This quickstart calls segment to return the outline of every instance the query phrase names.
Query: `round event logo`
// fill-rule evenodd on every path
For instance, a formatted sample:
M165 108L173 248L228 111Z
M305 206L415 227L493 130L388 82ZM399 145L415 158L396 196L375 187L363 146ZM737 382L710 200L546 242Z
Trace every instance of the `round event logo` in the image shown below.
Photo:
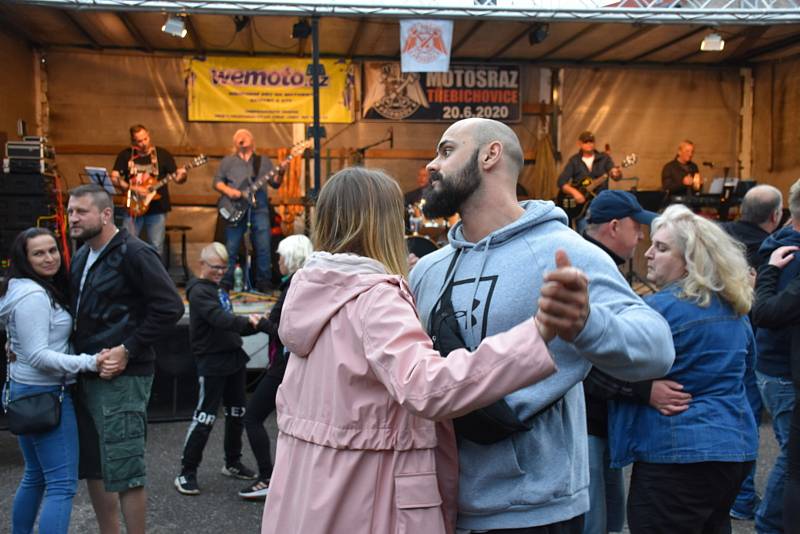
M436 25L422 22L414 24L410 29L403 47L403 52L408 54L420 63L430 63L436 60L442 55L447 55L447 51L442 36L440 27Z

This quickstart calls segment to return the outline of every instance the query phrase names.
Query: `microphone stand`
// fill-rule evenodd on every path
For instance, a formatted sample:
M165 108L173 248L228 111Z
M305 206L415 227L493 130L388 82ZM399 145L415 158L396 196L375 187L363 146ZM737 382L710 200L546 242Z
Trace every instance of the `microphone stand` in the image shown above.
M367 150L384 143L389 142L390 144L390 148L393 148L393 129L389 128L385 137L382 139L373 143L355 149L353 153L353 166L363 166L363 163L366 157L365 154Z
M628 269L625 278L632 290L634 286L634 282L638 282L648 288L651 293L655 293L657 291L655 287L649 283L646 279L643 278L635 271L633 263L633 258L629 258L627 264Z

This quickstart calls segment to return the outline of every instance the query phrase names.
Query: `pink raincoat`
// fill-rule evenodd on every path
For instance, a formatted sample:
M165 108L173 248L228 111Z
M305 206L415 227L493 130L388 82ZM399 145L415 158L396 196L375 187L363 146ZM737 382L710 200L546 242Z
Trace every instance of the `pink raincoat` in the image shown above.
M515 390L545 378L556 368L533 320L528 320L505 333L486 338L473 354L462 348L441 359L419 321L410 291L402 277L387 274L382 264L371 259L347 254L315 253L295 275L283 307L279 335L292 354L277 400L279 434L274 470L262 520L262 534L452 534L455 528L458 471L455 440L450 419L490 403Z

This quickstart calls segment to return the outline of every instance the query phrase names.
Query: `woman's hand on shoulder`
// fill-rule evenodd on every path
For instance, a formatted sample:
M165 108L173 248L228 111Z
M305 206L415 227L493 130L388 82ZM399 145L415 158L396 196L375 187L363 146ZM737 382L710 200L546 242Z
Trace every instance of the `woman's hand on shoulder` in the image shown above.
M781 269L794 259L794 252L800 249L798 246L783 246L774 250L771 255L768 263Z

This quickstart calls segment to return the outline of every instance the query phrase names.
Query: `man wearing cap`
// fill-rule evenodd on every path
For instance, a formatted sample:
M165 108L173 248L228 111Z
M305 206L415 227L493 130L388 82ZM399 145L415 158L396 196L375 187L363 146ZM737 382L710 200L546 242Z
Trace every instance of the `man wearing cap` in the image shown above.
M584 382L584 391L586 406L590 477L589 486L590 509L585 517L583 534L603 534L622 531L625 515L624 483L622 469L611 468L608 446L608 414L607 399L624 399L652 405L657 408L670 405L687 406L691 397L681 391L682 386L676 382L661 380L627 383L614 378L594 367ZM620 266L633 257L638 242L643 238L642 225L650 225L658 214L643 209L634 195L628 191L607 190L601 192L592 203L587 218L587 225L583 235L585 239L601 248Z
M271 277L271 223L269 215L269 204L267 190L268 185L278 189L282 183L283 169L279 168L276 176L270 179L256 194L256 205L250 209L248 214L237 223L227 224L225 230L225 243L228 254L228 269L220 284L228 289L232 287L234 268L239 256L239 249L245 233L250 230L251 241L255 252L256 278L254 285L259 290L272 290ZM249 184L270 173L274 168L270 159L256 154L253 134L247 128L235 131L233 138L233 153L223 158L213 180L213 186L215 190L234 199L241 198L243 188Z
M578 138L579 151L569 159L558 179L558 187L565 197L572 199L580 210L586 202L590 200L581 188L580 182L587 178L594 179L601 177L607 173L611 179L618 180L622 177L620 169L614 165L613 161L608 153L602 153L595 150L595 139L593 133L589 131L583 131ZM595 193L608 189L607 182L600 185L595 189ZM573 214L567 210L571 220Z

